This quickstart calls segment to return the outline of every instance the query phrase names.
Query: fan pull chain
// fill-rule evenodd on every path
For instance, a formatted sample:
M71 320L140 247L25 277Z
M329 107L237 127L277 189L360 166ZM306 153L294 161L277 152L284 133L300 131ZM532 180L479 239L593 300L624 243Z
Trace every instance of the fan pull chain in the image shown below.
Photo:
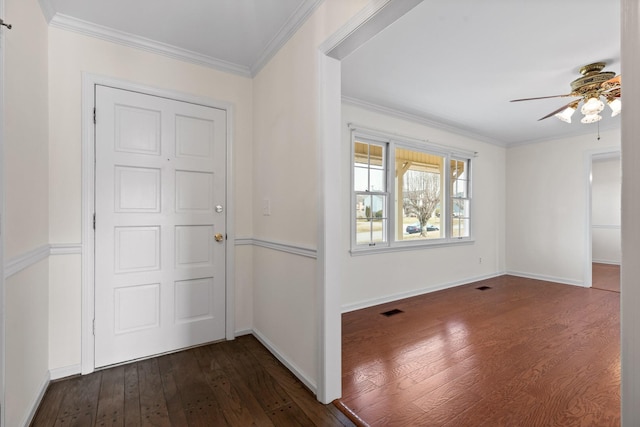
M598 131L597 137L598 142L600 139L600 130L599 126L600 122L598 120L597 125L597 133Z

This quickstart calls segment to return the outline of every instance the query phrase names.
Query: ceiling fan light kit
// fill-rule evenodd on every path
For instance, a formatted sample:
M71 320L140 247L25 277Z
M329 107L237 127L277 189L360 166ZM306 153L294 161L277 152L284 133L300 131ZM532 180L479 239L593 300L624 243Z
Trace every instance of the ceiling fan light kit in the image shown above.
M602 62L597 62L580 67L581 76L570 83L572 91L570 94L511 100L512 102L560 97L579 97L580 99L572 101L538 120L543 120L553 115L564 122L571 123L571 117L577 109L580 102L583 102L581 112L584 116L580 121L585 124L599 122L603 118L599 113L603 110L605 105L601 98L605 98L612 111L611 117L617 116L621 110L621 80L620 75L616 76L614 72L602 71L606 64Z

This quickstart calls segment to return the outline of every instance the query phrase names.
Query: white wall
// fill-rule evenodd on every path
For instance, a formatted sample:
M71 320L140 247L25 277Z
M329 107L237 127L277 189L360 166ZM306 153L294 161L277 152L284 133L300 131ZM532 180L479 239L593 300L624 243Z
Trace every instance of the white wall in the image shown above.
M51 225L50 240L53 245L79 245L81 238L81 86L83 72L119 79L151 87L234 104L233 143L234 156L233 171L236 236L247 237L252 235L252 102L252 83L250 79L183 62L51 27L49 31L50 167L50 201L49 206ZM80 349L81 265L76 253L51 256L50 353L50 369L66 371L80 364ZM248 330L252 323L251 285L252 281L252 255L250 247L236 247L236 331Z
M621 175L620 158L617 154L614 158L594 159L592 166L592 177L591 194L592 216L591 220L592 232L592 258L593 262L613 264L621 264L621 234L620 230L621 212Z
M4 229L5 265L15 265L19 259L24 269L15 271L5 282L5 300L4 309L6 331L5 342L5 404L3 414L6 427L22 425L27 421L48 378L48 263L39 255L48 250L48 219L47 74L47 26L36 0L6 0L4 19L13 25L13 30L2 29L5 41L4 62L4 159L3 176L5 192L5 225Z
M620 131L610 131L601 134L601 139L597 140L595 127L593 134L577 137L518 146L507 149L506 163L507 190L506 265L509 273L529 277L584 286L588 246L587 203L588 186L587 171L589 164L587 158L590 152L608 149L615 152L620 146Z
M317 260L311 257L288 253L288 249L301 250L312 254L317 250L319 181L320 173L318 169L319 132L318 123L319 75L318 46L366 4L366 0L325 0L301 28L258 74L254 79L254 217L254 237L269 244L270 248L261 248L254 251L253 277L254 281L254 328L279 354L314 391L319 378L318 300ZM271 213L267 216L263 215L263 199L269 199Z
M347 124L352 122L358 125L417 139L426 139L435 143L465 150L478 152L478 157L472 159L472 217L473 243L446 247L434 247L391 253L350 256L350 233L346 232L342 234L343 284L343 310L350 310L473 281L504 273L505 233L505 148L489 144L416 123L388 116L348 104L342 104L342 151L339 156L344 185L342 198L345 202L342 206L343 230L350 230L351 205L350 180L351 161L350 152L351 137Z
M637 139L640 131L640 78L640 3L635 0L622 0L622 74L626 76L624 89L625 93L622 121L622 256L621 279L621 366L622 386L621 390L622 408L622 427L640 426L640 363L640 311L637 306L640 299L640 287L637 282L640 275L640 223L640 167L640 146Z

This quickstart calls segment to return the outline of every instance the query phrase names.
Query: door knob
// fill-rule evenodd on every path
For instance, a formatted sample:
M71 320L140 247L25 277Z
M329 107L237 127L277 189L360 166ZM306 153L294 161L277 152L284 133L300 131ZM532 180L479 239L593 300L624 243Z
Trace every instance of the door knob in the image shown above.
M215 240L218 242L222 242L224 240L224 236L220 233L218 233L214 235Z

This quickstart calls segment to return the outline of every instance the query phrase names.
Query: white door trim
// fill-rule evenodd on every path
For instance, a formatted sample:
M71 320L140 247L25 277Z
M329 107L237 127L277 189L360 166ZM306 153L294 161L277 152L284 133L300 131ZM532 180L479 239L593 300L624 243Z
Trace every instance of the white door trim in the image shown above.
M226 185L227 242L226 249L226 281L225 285L226 293L226 339L230 340L235 338L234 310L235 304L234 285L235 279L234 270L235 266L234 251L235 246L234 229L233 160L233 105L229 103L151 87L113 78L83 72L82 83L82 230L82 269L81 286L82 290L81 351L81 373L86 374L93 372L95 368L95 342L93 332L93 321L95 312L94 299L94 244L93 216L95 203L95 153L94 146L95 138L93 109L95 104L95 85L101 85L192 103L224 110L227 112L226 159L227 176Z
M610 157L621 157L621 149L614 147L606 147L585 152L584 161L584 166L585 176L584 180L585 186L585 212L586 216L585 227L586 244L585 251L584 274L583 287L592 287L592 261L593 263L592 254L592 185L591 176L593 168L593 164L594 160Z

